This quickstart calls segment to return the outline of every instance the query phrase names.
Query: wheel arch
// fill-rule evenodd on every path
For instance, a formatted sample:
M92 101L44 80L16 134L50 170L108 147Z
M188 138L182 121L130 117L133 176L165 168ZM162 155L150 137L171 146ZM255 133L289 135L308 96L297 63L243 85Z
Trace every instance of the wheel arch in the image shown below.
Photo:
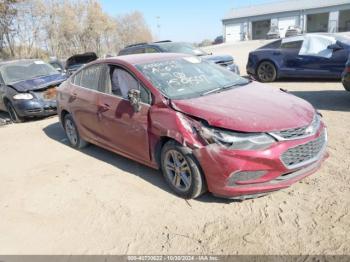
M155 145L154 150L154 158L157 164L159 169L161 168L161 152L163 147L167 142L172 140L177 142L179 142L175 140L175 139L168 136L161 136L158 141Z
M70 114L67 110L63 109L60 113L60 117L59 115L60 119L60 120L63 126L63 122L66 115Z

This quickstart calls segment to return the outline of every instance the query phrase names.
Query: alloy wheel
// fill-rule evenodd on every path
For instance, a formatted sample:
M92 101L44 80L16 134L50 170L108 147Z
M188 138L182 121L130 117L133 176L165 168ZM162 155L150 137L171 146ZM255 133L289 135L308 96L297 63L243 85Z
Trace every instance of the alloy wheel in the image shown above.
M69 140L72 145L77 145L78 141L78 134L76 128L74 124L70 119L66 119L65 124L65 128L67 136Z
M192 175L190 167L185 157L183 154L176 150L170 150L166 152L164 160L166 174L173 186L179 190L183 192L187 191L191 187L192 179Z
M274 66L269 62L264 62L259 66L258 71L258 78L263 82L271 82L275 80L276 75L276 71Z

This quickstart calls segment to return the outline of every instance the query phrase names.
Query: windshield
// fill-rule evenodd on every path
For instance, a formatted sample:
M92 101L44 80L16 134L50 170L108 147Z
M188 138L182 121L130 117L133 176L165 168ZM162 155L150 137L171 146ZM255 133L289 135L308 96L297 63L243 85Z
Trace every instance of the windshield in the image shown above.
M203 61L202 59L195 57L186 57L184 58L176 59L136 65L136 66L152 83L158 89L167 97L171 99L186 99L206 95L215 92L219 92L225 89L231 88L249 83L249 80L243 78L233 73L225 68L208 61Z
M56 74L60 74L52 66L40 60L34 61L21 61L5 64L0 67L0 72L3 79L6 84L27 80L35 78L42 76L47 76Z
M187 43L163 43L159 44L163 50L167 51L165 52L176 53L181 53L198 56L208 55L207 53L200 49L195 47L191 44Z

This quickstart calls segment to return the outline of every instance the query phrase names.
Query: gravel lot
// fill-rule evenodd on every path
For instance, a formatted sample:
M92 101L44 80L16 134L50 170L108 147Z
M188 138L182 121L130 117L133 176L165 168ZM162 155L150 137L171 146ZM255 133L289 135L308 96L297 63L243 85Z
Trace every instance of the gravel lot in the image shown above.
M165 184L160 173L127 159L93 146L80 151L70 148L56 117L20 124L13 124L0 127L0 154L0 254L204 254L350 254L350 93L346 93L339 82L322 81L282 81L272 84L273 88L282 87L309 101L321 111L328 126L330 156L320 171L287 189L258 199L236 202L215 198L208 193L197 200L186 201L173 195ZM234 55L243 72L249 51L263 43L256 41L231 45L222 45L210 48L215 53L230 53Z

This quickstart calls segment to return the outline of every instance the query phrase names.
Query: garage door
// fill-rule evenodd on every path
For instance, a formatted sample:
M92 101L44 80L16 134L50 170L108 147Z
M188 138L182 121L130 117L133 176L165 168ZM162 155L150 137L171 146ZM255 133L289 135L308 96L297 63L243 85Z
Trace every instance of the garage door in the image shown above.
M241 24L229 24L231 25L226 25L226 42L233 42L240 41L241 39Z
M293 26L297 24L297 17L287 17L283 18L279 18L278 22L278 26L280 34L280 37L285 37L285 34L289 26Z

